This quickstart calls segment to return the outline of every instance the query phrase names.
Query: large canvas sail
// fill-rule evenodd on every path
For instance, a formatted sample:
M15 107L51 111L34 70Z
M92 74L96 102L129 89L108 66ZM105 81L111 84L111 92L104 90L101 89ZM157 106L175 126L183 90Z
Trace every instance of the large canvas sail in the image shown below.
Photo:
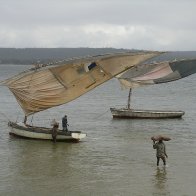
M190 59L188 60L183 60L167 62L163 62L148 64L144 64L135 66L128 70L116 76L119 80L122 85L123 88L134 88L147 85L157 84L169 82L177 80L188 76L192 74L196 73L196 59Z
M50 66L25 72L3 82L3 84L7 86L16 98L19 104L23 110L26 116L56 106L63 104L75 99L80 96L96 87L101 84L130 68L135 66L147 60L160 54L159 52L132 52L128 53L111 54L75 60L68 61L63 64L54 66Z

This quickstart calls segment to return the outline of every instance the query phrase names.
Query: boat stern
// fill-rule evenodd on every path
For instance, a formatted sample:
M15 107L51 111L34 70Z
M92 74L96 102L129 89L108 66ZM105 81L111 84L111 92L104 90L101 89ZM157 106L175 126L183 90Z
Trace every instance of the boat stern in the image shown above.
M88 135L84 133L73 133L75 132L71 133L71 137L74 139L78 140L78 141L86 137Z

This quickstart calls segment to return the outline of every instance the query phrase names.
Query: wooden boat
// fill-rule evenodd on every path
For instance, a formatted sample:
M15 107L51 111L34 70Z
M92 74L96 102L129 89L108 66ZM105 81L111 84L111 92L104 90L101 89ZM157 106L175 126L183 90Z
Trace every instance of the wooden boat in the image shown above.
M111 112L113 116L113 118L145 118L152 119L169 118L180 118L186 113L183 111L173 111L155 110L140 110L124 108L118 109L114 108L110 108Z
M19 137L35 139L48 140L52 140L52 133L51 135L52 130L51 128L39 127L34 126L26 125L23 123L17 123L9 121L8 126L11 128L9 133L11 134L9 135L19 136ZM66 131L58 130L57 138L57 141L79 141L84 138L86 137L86 135L85 133L81 133L81 131Z
M183 111L176 111L158 110L147 110L131 109L130 107L130 103L131 99L132 89L130 88L128 97L128 101L127 108L119 108L121 109L114 108L110 108L110 110L112 114L113 118L138 118L145 119L143 118L153 119L170 118L180 118L186 113Z

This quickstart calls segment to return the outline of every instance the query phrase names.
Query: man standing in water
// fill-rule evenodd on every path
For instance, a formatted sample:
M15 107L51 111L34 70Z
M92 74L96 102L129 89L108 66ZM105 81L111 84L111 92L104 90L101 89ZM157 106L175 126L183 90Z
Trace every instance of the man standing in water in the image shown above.
M153 142L153 148L156 149L157 153L156 151L157 162L157 166L159 166L160 157L162 160L165 167L166 165L166 157L168 158L167 154L166 153L166 147L163 141L161 140L159 140L159 141L155 143L154 139Z
M54 122L52 130L52 138L54 143L56 143L56 139L58 132L59 123L55 122Z

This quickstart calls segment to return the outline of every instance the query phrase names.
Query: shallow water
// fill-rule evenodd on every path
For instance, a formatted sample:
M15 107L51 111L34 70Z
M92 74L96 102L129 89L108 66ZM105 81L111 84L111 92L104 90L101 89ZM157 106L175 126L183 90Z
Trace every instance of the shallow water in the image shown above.
M33 119L29 118L29 122L33 121L35 125L49 125L54 116L59 122L64 114L68 114L69 130L81 130L87 133L87 137L79 143L64 143L62 142L54 144L49 141L26 140L8 136L9 130L7 126L7 118L13 120L21 121L23 118L23 114L15 99L5 86L0 88L0 195L13 195L17 196L36 195L56 195L83 196L98 195L117 196L121 195L126 196L132 195L137 196L168 195L175 196L196 196L196 172L195 168L196 162L196 132L195 128L196 122L196 107L195 103L196 91L196 74L172 83L157 85L145 88L141 88L133 91L132 104L134 108L145 109L164 109L185 110L185 115L182 119L154 120L117 120L112 118L109 108L116 106L122 107L126 104L128 91L122 91L116 78L102 85L72 102L34 115ZM172 140L166 143L167 151L169 158L167 162L168 167L164 168L162 165L157 169L156 162L155 152L152 148L151 136L160 133L170 136ZM0 65L0 80L7 78L21 71L28 66L20 65Z

